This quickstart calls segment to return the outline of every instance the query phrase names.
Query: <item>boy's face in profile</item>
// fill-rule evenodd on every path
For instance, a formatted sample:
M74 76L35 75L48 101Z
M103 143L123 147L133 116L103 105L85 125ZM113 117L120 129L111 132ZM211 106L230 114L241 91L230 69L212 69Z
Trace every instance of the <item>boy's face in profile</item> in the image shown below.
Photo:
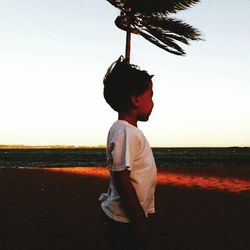
M138 96L137 95L138 101L137 113L138 115L138 121L146 121L148 120L153 108L154 104L152 99L153 95L152 83L150 83L149 88L142 94Z

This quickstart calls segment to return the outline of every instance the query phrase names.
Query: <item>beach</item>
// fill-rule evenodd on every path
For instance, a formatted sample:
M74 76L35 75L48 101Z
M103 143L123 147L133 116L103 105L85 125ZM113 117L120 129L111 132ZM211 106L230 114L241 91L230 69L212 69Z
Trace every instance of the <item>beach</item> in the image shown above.
M96 249L103 249L103 237L100 222L100 211L98 199L99 195L107 190L108 184L108 173L106 167L69 167L65 168L6 168L0 169L0 250L40 250L51 249L55 250ZM220 250L224 249L241 250L250 249L250 170L248 166L210 168L186 167L166 168L162 167L158 169L158 183L156 193L156 213L153 220L153 233L149 249L156 250Z

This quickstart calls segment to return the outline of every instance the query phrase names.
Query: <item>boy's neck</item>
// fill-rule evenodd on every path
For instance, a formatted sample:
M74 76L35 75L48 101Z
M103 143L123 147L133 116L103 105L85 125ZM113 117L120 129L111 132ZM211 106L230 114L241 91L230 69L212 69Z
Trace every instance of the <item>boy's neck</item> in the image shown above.
M118 115L118 119L120 120L124 120L130 124L136 127L137 127L137 119L133 115L125 113L119 113Z

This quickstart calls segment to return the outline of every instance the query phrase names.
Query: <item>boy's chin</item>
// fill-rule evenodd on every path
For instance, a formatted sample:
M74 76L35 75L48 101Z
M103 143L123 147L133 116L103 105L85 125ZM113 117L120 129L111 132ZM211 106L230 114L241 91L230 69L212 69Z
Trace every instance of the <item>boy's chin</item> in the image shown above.
M149 116L147 117L141 117L139 120L139 121L144 122L148 121L149 120Z

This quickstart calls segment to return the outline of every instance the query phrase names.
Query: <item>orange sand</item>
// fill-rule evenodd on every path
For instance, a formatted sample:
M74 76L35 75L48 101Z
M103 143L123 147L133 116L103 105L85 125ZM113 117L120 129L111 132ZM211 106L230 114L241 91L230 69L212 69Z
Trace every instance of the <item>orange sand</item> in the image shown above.
M157 181L159 185L170 185L192 187L198 187L206 189L212 189L225 191L232 192L236 192L250 191L250 180L242 180L237 178L229 177L218 177L200 176L196 176L189 174L171 173L162 171L158 171ZM96 177L107 178L109 174L106 167L92 168L94 167L76 167L74 168L46 168L46 170L51 171L67 173Z
M0 250L41 250L46 250L102 249L103 236L100 226L100 217L98 199L100 193L107 190L108 182L108 172L106 168L100 167L75 167L70 168L22 169L0 169ZM235 169L224 168L209 170L209 168L204 169L184 167L182 168L160 168L158 174L158 185L156 195L156 212L150 250L157 250L204 250L208 249L215 250L227 249L238 250L250 249L250 222L249 218L250 204L250 188L249 167L239 167L235 173Z

